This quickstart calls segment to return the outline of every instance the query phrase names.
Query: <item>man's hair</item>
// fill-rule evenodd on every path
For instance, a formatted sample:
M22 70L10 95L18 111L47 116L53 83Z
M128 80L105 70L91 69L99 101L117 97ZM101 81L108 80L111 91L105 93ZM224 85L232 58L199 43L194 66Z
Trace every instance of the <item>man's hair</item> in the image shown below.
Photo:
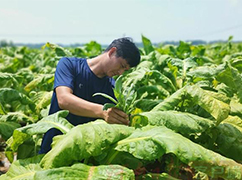
M127 37L123 37L125 38L121 38L113 40L113 42L106 48L105 52L108 52L112 47L116 47L117 49L116 53L116 57L120 57L126 60L130 67L134 67L138 65L140 62L140 54L139 50L133 42L131 38Z

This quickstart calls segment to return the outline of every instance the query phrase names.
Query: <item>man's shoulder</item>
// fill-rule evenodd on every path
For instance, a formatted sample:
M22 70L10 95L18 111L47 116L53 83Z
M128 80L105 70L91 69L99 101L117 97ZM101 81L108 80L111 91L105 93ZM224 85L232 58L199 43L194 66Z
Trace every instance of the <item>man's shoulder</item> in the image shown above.
M68 61L73 63L77 62L81 62L81 63L86 61L86 58L70 57L63 57L59 60L62 61Z
M85 58L69 57L63 57L59 60L58 65L57 67L62 68L68 69L71 70L78 71L81 67L82 69L84 68L85 70L86 66L87 63Z

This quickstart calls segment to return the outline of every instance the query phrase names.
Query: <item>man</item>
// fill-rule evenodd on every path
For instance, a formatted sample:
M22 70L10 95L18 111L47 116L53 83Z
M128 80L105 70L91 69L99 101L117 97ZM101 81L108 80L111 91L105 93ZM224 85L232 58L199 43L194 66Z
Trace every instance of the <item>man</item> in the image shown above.
M112 77L116 75L120 75L127 70L138 65L140 61L140 54L138 49L132 41L128 38L121 38L113 41L107 48L104 53L96 57L90 59L76 58L75 57L69 58L62 58L58 63L55 74L54 87L54 91L49 114L53 114L62 109L69 110L69 115L65 118L74 125L86 123L94 120L100 118L104 119L106 122L111 123L128 125L129 123L128 115L116 108L111 108L106 111L103 110L103 105L111 101L101 96L92 96L94 93L101 92L114 97L113 89L115 81ZM51 148L52 138L57 135L62 134L58 129L52 128L44 135L41 146L40 154L48 152Z

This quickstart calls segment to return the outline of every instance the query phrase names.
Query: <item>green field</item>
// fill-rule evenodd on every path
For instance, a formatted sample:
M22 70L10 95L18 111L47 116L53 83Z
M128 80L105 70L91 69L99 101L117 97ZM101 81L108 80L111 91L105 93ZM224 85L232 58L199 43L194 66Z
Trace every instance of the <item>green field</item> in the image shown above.
M221 43L194 45L188 42L180 41L179 45L153 45L148 38L142 36L143 47L140 48L141 56L141 63L136 67L131 69L118 78L117 85L114 90L118 101L116 106L130 115L131 126L108 124L104 120L99 120L74 127L65 119L69 111L61 111L48 117L48 113L53 87L55 67L62 56L72 56L89 58L99 55L104 49L101 45L94 41L80 47L64 48L54 44L48 43L40 49L32 49L25 46L19 47L1 47L0 52L0 124L1 148L5 155L12 164L8 172L0 176L0 180L15 179L95 179L118 179L185 179L205 180L210 179L224 179L231 180L242 179L242 43L234 43L231 36L227 42ZM38 155L41 141L43 134L53 127L57 128L65 134L55 137L52 150L44 155Z

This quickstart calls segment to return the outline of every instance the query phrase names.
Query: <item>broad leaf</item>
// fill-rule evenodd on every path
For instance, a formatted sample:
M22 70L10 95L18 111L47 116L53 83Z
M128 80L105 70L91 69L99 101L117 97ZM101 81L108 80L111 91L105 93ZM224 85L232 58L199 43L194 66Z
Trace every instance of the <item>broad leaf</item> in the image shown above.
M38 76L26 85L24 88L25 91L29 92L34 89L36 88L40 88L40 90L43 86L45 87L49 87L47 86L51 87L53 86L54 78L54 74L38 74Z
M229 117L225 119L222 123L225 123L230 124L237 128L242 134L242 119L236 116L229 116Z
M201 106L204 109L209 113L216 119L218 124L223 120L228 117L229 111L230 113L230 109L229 105L221 101L220 101L212 95L198 86L196 85L192 85L194 86L185 86L174 93L152 109L151 111L159 111L159 110L163 111L170 110L174 110L179 104L180 103L186 99L192 102L193 104Z
M142 34L142 40L144 49L146 54L148 54L153 51L154 51L154 49L150 40L144 36Z
M63 132L61 133L66 133L74 126L68 122L64 117L65 117L68 115L68 111L60 111L56 113L46 117L39 121L38 122L38 123L28 125L21 128L15 129L15 130L12 137L7 141L8 146L7 151L9 151L8 153L12 152L16 152L18 148L22 143L28 139L33 135L39 134L43 134L52 128L56 128Z
M47 92L49 91L44 91L36 92L32 91L30 94L31 97L36 105L36 109L38 113L39 112L44 108L48 106L51 102L51 98L53 93L53 91Z
M216 99L208 93L201 88L197 86L188 86L187 89L187 93L191 96L192 100L194 103L199 105L203 108L209 113L216 119L218 124L223 120L228 117L229 111L230 113L230 109L229 105L223 102Z
M217 130L217 134L216 141L215 140L216 147L215 151L217 151L226 156L227 157L231 158L239 162L242 162L242 155L241 157L242 151L242 120L238 117L234 116L230 116L222 122L215 130Z
M181 102L183 98L186 94L186 88L184 88L186 87L182 88L177 91L170 96L168 97L163 101L154 107L151 111L161 111L174 110L177 105Z
M242 77L239 71L231 66L229 63L226 63L225 70L218 74L216 78L221 82L222 82L228 86L233 89L233 91L237 94L241 104L242 102L242 87L241 80L242 82Z
M114 124L113 125L109 124L102 120L97 121L88 123L87 124L79 125L74 128L69 132L65 135L58 136L53 138L52 148L44 157L41 162L42 166L45 168L50 168L63 166L72 164L75 162L88 158L92 156L97 156L103 153L109 146L126 137L132 133L133 128L122 125L118 125Z
M178 69L180 73L180 75L184 77L184 79L187 75L188 70L191 68L198 66L198 65L194 59L195 58L188 58L183 60L179 59L172 59L168 62L173 66L179 67L178 68Z
M215 125L212 121L192 114L188 113L173 111L154 111L150 112L146 112L139 114L148 118L148 122L150 125L159 126L166 126L166 127L186 136L197 133L201 133L205 131L210 128L214 127Z
M47 47L55 51L56 55L59 56L71 56L72 54L68 51L70 50L65 49L62 47L55 44L53 44L48 42L41 48L44 49Z
M26 115L21 112L10 112L5 115L0 116L1 121L7 121L19 123L27 122L31 122L32 123L36 121L33 117L30 117Z
M35 106L33 102L24 94L14 89L8 88L1 88L0 91L0 102L11 103L14 101L18 101L23 105L29 105L29 106L33 112L35 107Z
M16 78L20 78L20 76L10 73L1 73L0 71L0 86L1 88L6 87L4 88L9 87L9 88L13 87L18 88L19 84Z
M78 163L71 166L51 169L46 170L41 168L39 164L38 164L43 156L38 156L28 159L15 161L11 166L8 172L0 177L0 180L13 180L11 179L20 180L30 180L57 179L74 180L72 179L85 180L89 179L96 180L117 180L121 179L126 180L134 180L134 175L133 171L125 167L118 165L109 165L93 166L89 166L84 164Z
M37 171L41 171L42 169L39 164L38 164L43 156L44 155L40 155L32 158L22 160L18 160L12 163L10 168L7 173L1 176L0 175L0 180L33 180L34 178L34 176Z
M231 115L236 115L242 118L242 104L237 101L236 99L232 98L230 102L231 111L230 112Z
M79 164L75 164L70 167L63 167L57 168L41 171L36 172L35 178L39 180L42 180L46 178L51 179L66 179L73 180L71 179L85 180L89 179L94 180L121 180L119 179L126 180L133 180L135 179L133 171L129 169L119 165L107 165L93 166L89 166L84 164L78 163Z
M134 131L129 137L118 142L117 145L116 150L121 151L129 152L138 159L151 160L159 159L165 154L171 153L176 155L178 159L184 163L189 165L199 171L206 173L214 178L222 177L226 179L229 175L233 179L241 179L242 165L228 158L222 156L197 144L165 127L151 127L147 126L147 127ZM237 169L230 170L235 167ZM201 167L206 167L202 169Z
M20 126L21 125L15 122L8 122L0 121L0 136L5 140L6 140L11 137L15 129L19 128Z
M142 111L146 112L151 110L152 109L157 105L162 102L162 100L158 100L146 99L139 99L141 100L137 100L136 103L136 107L142 109Z

